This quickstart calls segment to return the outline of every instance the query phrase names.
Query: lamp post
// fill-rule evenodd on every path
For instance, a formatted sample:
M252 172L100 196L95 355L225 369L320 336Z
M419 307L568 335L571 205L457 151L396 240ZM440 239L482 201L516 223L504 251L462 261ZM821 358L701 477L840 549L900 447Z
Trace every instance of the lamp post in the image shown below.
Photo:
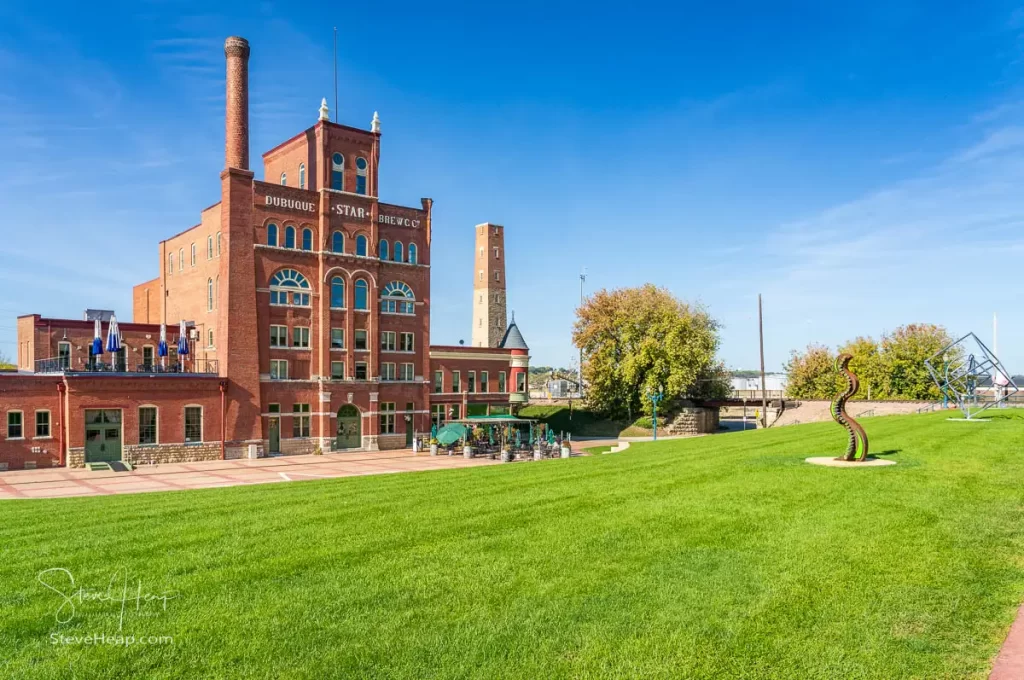
M657 406L664 396L663 389L660 385L656 393L653 389L648 389L647 396L650 400L652 404L653 415L652 418L653 440L657 442Z

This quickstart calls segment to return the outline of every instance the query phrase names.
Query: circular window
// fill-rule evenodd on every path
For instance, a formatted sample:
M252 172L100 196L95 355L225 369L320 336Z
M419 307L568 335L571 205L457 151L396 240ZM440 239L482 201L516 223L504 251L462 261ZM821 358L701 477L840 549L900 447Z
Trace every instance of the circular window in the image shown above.
M367 161L363 158L361 157L356 160L356 165L359 170L365 170L367 166Z
M341 165L343 162L343 158L341 154L340 153L336 153L332 156L332 160L335 165Z

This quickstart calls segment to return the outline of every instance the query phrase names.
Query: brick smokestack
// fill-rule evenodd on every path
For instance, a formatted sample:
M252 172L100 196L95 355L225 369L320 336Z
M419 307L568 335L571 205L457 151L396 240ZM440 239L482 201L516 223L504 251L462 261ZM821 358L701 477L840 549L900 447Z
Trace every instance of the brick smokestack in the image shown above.
M250 48L247 40L233 35L225 40L226 70L226 123L225 160L227 168L249 170L249 131L248 108L248 63Z

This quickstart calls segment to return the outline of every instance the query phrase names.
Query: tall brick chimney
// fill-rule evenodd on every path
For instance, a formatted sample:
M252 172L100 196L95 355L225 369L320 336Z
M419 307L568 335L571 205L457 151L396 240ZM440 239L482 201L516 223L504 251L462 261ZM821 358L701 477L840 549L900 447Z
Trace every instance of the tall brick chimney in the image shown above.
M250 48L247 40L233 35L225 40L226 70L226 127L225 156L226 168L249 169L249 131L248 108L248 63Z

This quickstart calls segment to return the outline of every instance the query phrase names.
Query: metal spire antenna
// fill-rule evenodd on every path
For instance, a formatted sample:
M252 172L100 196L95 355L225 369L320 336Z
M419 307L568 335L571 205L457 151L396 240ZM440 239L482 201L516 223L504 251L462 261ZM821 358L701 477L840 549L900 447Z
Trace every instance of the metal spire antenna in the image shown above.
M334 118L334 122L338 122L338 68L337 45L337 28L334 26L334 93L335 97Z

